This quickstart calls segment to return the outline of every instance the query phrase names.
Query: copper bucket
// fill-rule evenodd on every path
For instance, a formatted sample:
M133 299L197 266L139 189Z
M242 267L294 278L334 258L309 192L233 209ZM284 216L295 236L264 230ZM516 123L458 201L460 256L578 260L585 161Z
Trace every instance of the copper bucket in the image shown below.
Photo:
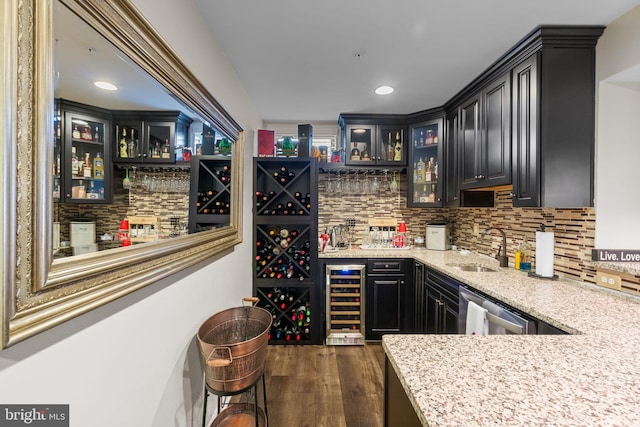
M272 321L272 315L266 310L258 307L248 306L242 306L225 310L213 315L200 326L197 336L199 346L201 363L205 372L205 379L209 388L216 392L227 393L233 393L238 392L254 384L262 375L267 351L268 335Z

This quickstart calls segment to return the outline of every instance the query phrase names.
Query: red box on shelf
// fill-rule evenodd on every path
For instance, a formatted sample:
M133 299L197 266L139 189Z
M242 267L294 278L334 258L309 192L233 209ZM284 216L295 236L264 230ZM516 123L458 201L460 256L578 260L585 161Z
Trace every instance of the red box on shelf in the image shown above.
M258 157L274 157L275 137L275 131L270 130L258 129Z

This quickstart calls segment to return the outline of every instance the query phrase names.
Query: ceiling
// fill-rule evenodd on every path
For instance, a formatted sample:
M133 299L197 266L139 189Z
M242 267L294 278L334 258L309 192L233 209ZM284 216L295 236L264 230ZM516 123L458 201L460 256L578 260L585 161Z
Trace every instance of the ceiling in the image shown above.
M539 24L573 25L605 25L639 4L640 0L388 0L248 0L194 0L235 70L262 118L267 121L335 121L340 113L410 113L442 105ZM396 89L391 95L379 96L372 93L376 87L385 84Z
M195 114L185 106L170 95L168 91L91 27L56 0L53 4L53 27L55 43L54 50L54 96L90 105L112 110L180 110L190 117L195 119ZM116 84L119 90L113 92L99 89L92 84L97 80L106 80Z

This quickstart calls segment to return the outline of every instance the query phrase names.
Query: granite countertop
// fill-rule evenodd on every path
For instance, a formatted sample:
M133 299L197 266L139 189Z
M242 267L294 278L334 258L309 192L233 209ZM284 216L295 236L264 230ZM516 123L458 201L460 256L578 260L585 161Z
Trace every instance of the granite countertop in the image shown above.
M640 425L640 356L640 299L586 284L562 280L554 281L532 278L512 268L499 268L496 260L487 257L450 251L412 250L353 250L321 255L322 258L370 258L390 257L413 258L497 299L568 332L573 335L481 336L449 335L384 335L383 347L423 425L427 426L530 425L580 425ZM455 270L451 264L476 263L496 268L497 272L478 273Z

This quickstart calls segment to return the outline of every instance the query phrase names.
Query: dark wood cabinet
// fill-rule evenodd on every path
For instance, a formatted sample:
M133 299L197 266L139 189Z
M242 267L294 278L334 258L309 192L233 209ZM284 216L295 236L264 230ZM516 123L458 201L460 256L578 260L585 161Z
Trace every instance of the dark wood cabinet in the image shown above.
M461 120L460 153L462 158L461 165L461 189L467 189L509 184L511 180L510 167L511 167L510 126L510 73L506 73L488 85L469 99L459 107Z
M60 118L55 125L60 127L60 134L58 151L54 143L54 155L56 155L56 167L59 177L57 191L54 187L54 196L59 195L59 200L65 203L100 204L108 204L113 200L112 187L113 174L111 159L111 111L62 99L57 99L55 108L59 112ZM58 170L58 155L60 159L60 166ZM56 183L56 177L54 173L54 186Z
M426 308L427 298L426 279L427 267L422 263L418 261L413 261L413 286L414 293L413 297L414 311L413 322L411 323L413 328L410 332L415 333L424 333L426 329Z
M513 174L513 205L523 207L550 207L561 208L594 206L593 182L595 131L595 48L556 47L543 49L514 68L512 89L514 106L512 135L514 151Z
M450 277L432 269L427 268L425 276L426 294L425 319L425 333L436 334L458 334L459 292L460 283Z
M380 340L383 334L407 332L409 327L408 323L412 317L407 305L412 297L412 291L407 276L406 263L405 259L370 259L367 263L367 273L365 299L365 339L370 340Z
M444 131L444 109L433 109L420 113L409 115L408 121L409 125L408 152L409 159L407 170L407 207L442 207L443 203L445 167L443 169L445 144Z
M114 111L114 131L115 137L114 162L124 164L147 164L151 165L172 164L176 163L176 147L184 147L188 137L188 128L192 120L182 113L178 111Z
M490 84L483 91L482 97L484 102L483 109L483 151L481 157L482 163L481 174L484 175L485 186L494 186L511 184L511 92L510 88L511 80L511 73L507 72Z
M467 188L474 185L478 182L480 149L481 145L480 114L480 104L481 106L480 94L477 94L469 99L458 108L460 119L460 129L459 148L458 153L461 157L460 164L460 182L461 188Z
M345 150L345 165L352 166L407 166L406 115L352 114L342 113L339 118L339 123L342 133L341 137L342 145Z
M564 208L593 206L593 184L595 125L595 44L604 30L603 26L540 26L527 35L455 96L445 104L448 126L447 143L457 142L460 188L464 190L512 184L513 206L524 207L547 207ZM452 179L451 158L447 156L447 206L456 206L453 198L457 192L455 185L449 186ZM450 133L457 127L458 133Z
M421 427L423 425L418 416L416 410L410 400L393 366L385 354L384 377L384 427Z
M461 138L460 115L457 109L454 112L447 116L446 139L444 160L445 166L443 173L445 181L444 198L444 205L448 207L459 207L461 202L460 187L460 160L461 156L458 153L461 142Z

